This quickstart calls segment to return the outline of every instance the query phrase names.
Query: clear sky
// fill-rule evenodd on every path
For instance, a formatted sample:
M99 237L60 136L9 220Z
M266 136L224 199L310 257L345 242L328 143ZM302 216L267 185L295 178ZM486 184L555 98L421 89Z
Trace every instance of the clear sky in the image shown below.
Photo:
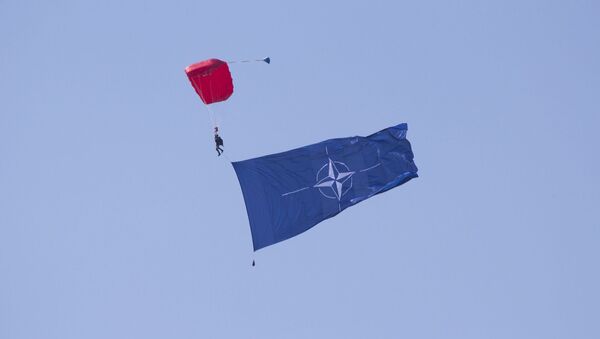
M600 290L600 135L600 4L596 1L295 1L0 1L0 339L235 338L600 338ZM211 57L231 60L271 56L272 64L231 65L236 91L227 103L216 105L228 157L235 161L277 152L331 138L367 134L407 121L420 178L352 207L297 237L253 253L244 202L233 170L224 158L216 158L208 115L183 72L188 64Z

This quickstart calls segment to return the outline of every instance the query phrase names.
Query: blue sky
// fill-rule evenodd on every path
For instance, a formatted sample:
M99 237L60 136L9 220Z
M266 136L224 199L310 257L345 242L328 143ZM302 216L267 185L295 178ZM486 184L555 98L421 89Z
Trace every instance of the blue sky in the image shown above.
M331 2L69 1L35 2L0 0L0 311L0 338L404 338L599 338L600 189L597 127L600 122L600 42L599 5L592 1L511 1ZM236 91L228 102L216 105L228 157L239 160L281 151L335 137L367 134L407 121L420 178L349 209L297 237L254 253L241 190L231 166L214 152L209 116L184 75L186 65L211 57L231 60L271 56L272 64L231 65Z

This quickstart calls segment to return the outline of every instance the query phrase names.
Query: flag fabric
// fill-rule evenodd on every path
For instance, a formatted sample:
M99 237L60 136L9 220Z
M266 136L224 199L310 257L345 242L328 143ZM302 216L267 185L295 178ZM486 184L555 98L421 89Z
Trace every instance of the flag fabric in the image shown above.
M346 208L368 198L398 186L417 176L417 168L413 161L413 155L410 143L406 138L407 124L403 123L380 131L366 137L359 136L333 139L284 152L232 163L241 186L251 229L254 250L288 239L305 231L322 221L334 216Z

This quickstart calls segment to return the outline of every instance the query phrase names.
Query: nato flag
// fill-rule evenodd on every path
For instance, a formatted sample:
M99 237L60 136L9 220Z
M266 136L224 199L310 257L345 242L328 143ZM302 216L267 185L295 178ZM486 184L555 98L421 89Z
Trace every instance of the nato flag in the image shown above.
M233 163L243 193L252 234L254 251L287 239L305 231L322 221L361 201L400 185L417 176L417 168L413 161L413 155L410 144L406 138L407 124L399 124L366 137L359 136L326 140L322 142L288 151Z

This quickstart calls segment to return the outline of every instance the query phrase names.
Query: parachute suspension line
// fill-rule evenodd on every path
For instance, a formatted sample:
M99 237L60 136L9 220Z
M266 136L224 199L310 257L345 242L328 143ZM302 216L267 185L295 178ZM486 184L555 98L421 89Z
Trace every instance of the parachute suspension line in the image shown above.
M211 118L213 122L213 128L217 128L218 127L216 119L216 116L210 107L209 104L206 104L207 109L208 109L211 116ZM212 100L213 91L212 80L209 84L211 99Z
M267 57L263 59L259 59L241 60L227 61L228 64L239 63L259 62L264 62L268 64L270 64L270 57Z
M217 116L213 110L211 108L209 104L205 104L205 105L209 112L213 125L213 129L219 127L219 122ZM212 96L213 90L213 85L211 81L209 84L210 91L210 95Z
M223 155L231 165L233 163L231 159L227 156L227 153L226 155L224 151L221 155Z
M209 113L209 118L212 124L212 127L218 127L218 123L216 115L210 107L209 105L204 105L207 109Z

